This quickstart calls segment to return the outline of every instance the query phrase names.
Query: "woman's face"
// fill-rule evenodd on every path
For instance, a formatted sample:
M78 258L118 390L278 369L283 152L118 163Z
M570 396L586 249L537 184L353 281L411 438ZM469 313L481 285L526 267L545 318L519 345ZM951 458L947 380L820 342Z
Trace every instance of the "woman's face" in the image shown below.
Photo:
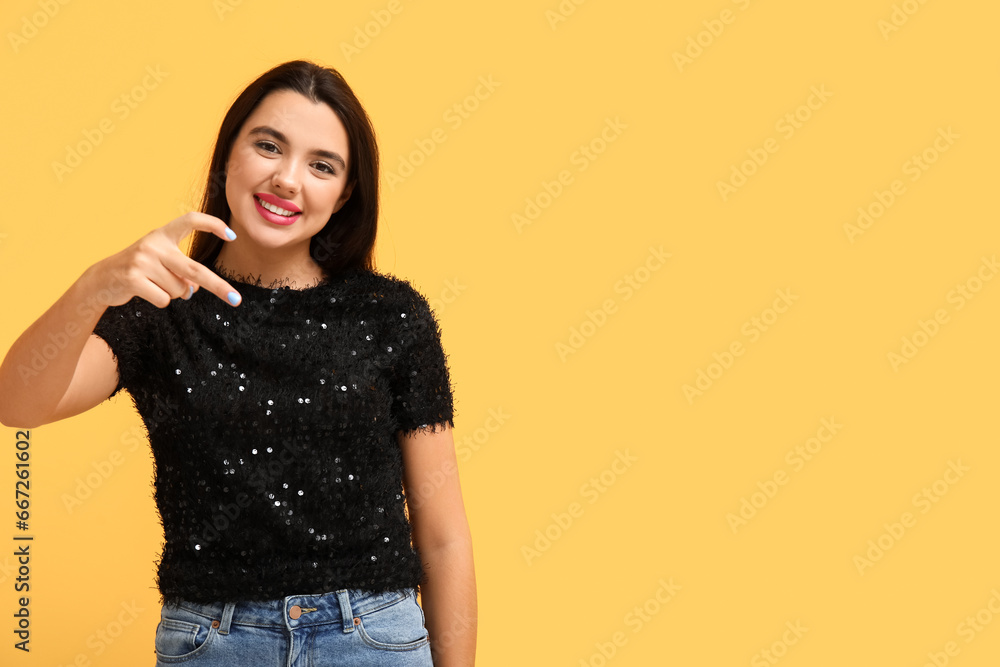
M338 116L326 103L315 103L295 91L279 90L266 96L244 123L230 153L226 170L226 194L231 212L230 226L236 231L240 242L251 244L251 253L267 257L269 261L310 263L309 240L325 226L333 213L340 209L351 193L346 180L350 157L348 135Z

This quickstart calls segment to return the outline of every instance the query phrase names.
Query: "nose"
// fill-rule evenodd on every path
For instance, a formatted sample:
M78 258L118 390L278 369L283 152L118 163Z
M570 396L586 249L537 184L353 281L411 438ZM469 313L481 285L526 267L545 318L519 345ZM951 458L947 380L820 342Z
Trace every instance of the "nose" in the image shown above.
M272 177L272 182L274 186L291 194L295 194L298 190L300 186L301 180L296 163L292 160L281 160L278 164Z

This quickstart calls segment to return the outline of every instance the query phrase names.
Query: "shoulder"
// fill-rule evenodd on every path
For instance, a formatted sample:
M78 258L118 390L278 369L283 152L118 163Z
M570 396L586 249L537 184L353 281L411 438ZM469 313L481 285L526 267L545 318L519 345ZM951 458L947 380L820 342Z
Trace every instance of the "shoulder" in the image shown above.
M354 285L367 295L387 306L402 308L406 310L429 310L429 302L420 289L410 280L389 273L378 271L357 271L350 276Z

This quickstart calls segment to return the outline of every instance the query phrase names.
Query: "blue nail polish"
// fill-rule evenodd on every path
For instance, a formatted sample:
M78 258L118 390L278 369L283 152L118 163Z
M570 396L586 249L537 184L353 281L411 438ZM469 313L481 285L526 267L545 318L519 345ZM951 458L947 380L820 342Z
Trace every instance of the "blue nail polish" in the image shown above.
M183 297L185 300L189 300L193 295L194 291L194 287L190 285L189 286L189 291L187 295Z
M240 303L241 299L240 295L236 291L231 291L228 295L228 299L232 305L236 305Z
M236 238L236 234L232 229L227 227L226 232L226 236L230 239L228 240L233 240Z

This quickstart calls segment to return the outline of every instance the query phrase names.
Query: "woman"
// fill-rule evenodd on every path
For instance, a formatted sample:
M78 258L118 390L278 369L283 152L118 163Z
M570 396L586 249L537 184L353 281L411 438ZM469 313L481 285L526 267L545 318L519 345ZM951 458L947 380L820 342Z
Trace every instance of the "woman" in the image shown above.
M163 606L155 640L158 665L198 660L198 665L431 665L467 665L475 663L476 595L470 533L462 501L452 436L454 396L437 323L426 299L406 281L374 271L373 257L378 211L378 156L374 131L362 106L337 71L296 60L267 71L237 98L221 124L200 212L187 213L92 266L14 344L0 367L0 422L28 429L76 415L127 388L147 428L156 466L155 496L166 539L156 578ZM59 331L70 341L41 372L31 371L31 355ZM192 231L195 237L188 257L177 246Z

